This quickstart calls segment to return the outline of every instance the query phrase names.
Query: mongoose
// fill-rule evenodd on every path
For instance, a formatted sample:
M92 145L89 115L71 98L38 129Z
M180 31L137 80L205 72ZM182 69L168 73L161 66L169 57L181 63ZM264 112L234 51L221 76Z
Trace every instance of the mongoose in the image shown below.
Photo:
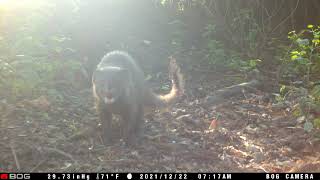
M113 51L106 54L93 72L92 80L93 88L93 94L98 115L102 125L103 135L103 140L105 144L109 144L112 139L112 132L111 123L113 114L118 114L121 118L121 129L122 129L125 142L129 144L134 142L141 136L143 129L144 106L164 107L175 101L183 92L183 79L178 66L173 57L170 62L169 71L172 82L172 89L167 95L156 95L151 89L147 87L142 69L137 64L133 58L126 52L122 51Z

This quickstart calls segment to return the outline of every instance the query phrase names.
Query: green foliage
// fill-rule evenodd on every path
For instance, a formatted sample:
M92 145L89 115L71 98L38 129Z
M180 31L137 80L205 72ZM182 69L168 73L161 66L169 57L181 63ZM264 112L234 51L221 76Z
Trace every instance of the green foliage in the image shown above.
M314 127L319 128L320 128L320 118L315 118L313 121L313 123Z
M228 66L226 65L230 64L230 59L228 58L226 53L223 47L223 44L220 42L216 40L209 40L208 45L208 49L209 57L208 55L209 61L209 62L211 65L223 67L224 66Z
M242 72L248 72L253 70L256 69L257 65L262 61L259 59L243 60L238 57L240 56L233 56L231 61L232 61L229 66L231 68L237 70L237 69L241 71Z
M304 130L308 132L311 132L314 127L312 123L308 121L305 123L304 124Z
M210 36L214 35L214 34L216 31L216 25L212 24L208 24L205 28L205 30L203 34L202 35L203 37L210 38Z
M304 125L304 129L309 132L314 128L320 128L320 118L311 114L320 112L320 85L317 83L311 82L312 79L318 79L320 72L320 26L308 25L306 29L304 29L298 33L296 31L292 31L288 33L288 38L292 43L288 51L289 53L287 57L283 59L285 63L286 73L302 75L305 79L307 85L314 85L308 88L308 93L300 97L300 101L298 102L298 106L294 109L293 114L296 116L304 116L308 118Z
M241 49L249 52L253 52L257 49L258 45L258 33L260 30L259 26L256 21L256 19L252 10L248 9L240 9L236 15L234 15L234 17L231 22L230 27L232 41L235 45L236 44L240 45Z
M66 81L68 85L75 81L75 76L76 72L81 70L81 64L79 61L65 57L63 53L67 52L74 52L74 49L68 47L69 38L60 32L48 30L48 26L52 25L49 20L53 16L55 5L51 2L43 3L42 1L38 1L30 7L25 7L18 12L25 15L23 16L13 15L10 21L5 18L4 25L9 27L8 31L4 31L0 35L0 90L0 96L12 101L22 98L34 98L39 96L45 94L54 98L61 98L54 89L53 82L62 81Z
M280 94L277 99L279 102L283 102L287 100L293 102L297 103L296 104L293 108L292 114L296 117L302 117L302 116L306 118L306 120L304 124L304 129L308 132L309 132L314 128L320 128L320 119L318 115L320 111L320 85L315 85L312 89L311 87L310 93L307 89L300 87L302 88L297 88L293 86L286 86L282 85L280 89Z
M9 63L3 63L2 69L5 69L0 72L1 82L1 89L5 89L6 97L11 98L11 100L25 96L29 97L33 97L39 95L40 91L43 87L49 88L52 82L58 79L71 82L74 81L74 72L81 68L80 64L75 61L54 61L47 59L40 59L29 57L24 56L22 58ZM63 77L58 77L63 75Z
M320 85L316 85L316 87L315 85L311 91L311 95L315 101L320 102Z
M288 86L282 85L281 86L280 91L280 95L282 96L286 96L284 95L289 91L287 87Z
M163 87L162 85L160 89L164 91L169 91L170 90L170 86L168 85L163 85Z
M284 102L287 94L290 90L290 87L289 87L285 85L281 85L280 88L280 94L275 94L275 97L276 101L281 103ZM300 111L296 111L299 109L295 109L294 112L295 115L298 116L300 115Z
M208 43L208 61L210 65L214 68L226 68L234 70L239 70L245 72L251 71L252 70L256 68L258 64L258 63L262 61L258 59L244 60L242 59L240 54L233 51L226 51L224 46L220 41L214 40L209 40Z
M222 41L217 39L217 28L215 24L209 24L207 25L203 34L202 33L203 37L208 38L208 45L207 43L208 51L208 61L213 67L220 68L229 68L233 70L239 70L245 72L250 71L256 68L258 64L262 61L258 59L254 59L251 57L245 56L242 54L253 54L252 52L256 51L258 45L257 40L258 36L259 28L258 24L257 24L252 11L247 9L241 9L237 15L235 15L231 22L230 27L230 37L233 45L239 45L239 49L236 51L227 49Z
M310 73L314 73L319 74L320 72L320 26L309 25L308 24L307 29L302 30L299 34L294 31L292 31L288 33L288 38L292 41L293 45L293 46L290 50L290 59L285 59L290 63L292 63L298 73L305 74L309 77Z

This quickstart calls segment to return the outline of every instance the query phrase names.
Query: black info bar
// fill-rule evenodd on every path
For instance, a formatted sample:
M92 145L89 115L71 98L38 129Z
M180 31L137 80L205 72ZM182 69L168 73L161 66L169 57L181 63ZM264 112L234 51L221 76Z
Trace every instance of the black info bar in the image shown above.
M0 180L19 179L23 179L62 180L116 180L120 179L135 180L217 180L231 180L242 179L283 180L302 180L315 179L320 180L320 173L133 173L127 172L129 173L0 173Z

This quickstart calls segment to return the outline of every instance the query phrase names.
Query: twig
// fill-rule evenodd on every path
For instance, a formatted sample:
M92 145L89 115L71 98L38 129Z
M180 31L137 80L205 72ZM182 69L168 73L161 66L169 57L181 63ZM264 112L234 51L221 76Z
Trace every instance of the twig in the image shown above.
M294 9L289 15L290 16L288 16L275 27L271 32L272 33L280 26L290 18L295 12L296 11L299 4L300 0L297 0L297 1L296 5Z
M13 146L13 144L14 143L10 142L10 146L12 153L13 154L17 169L20 170L20 165L16 154L15 150Z
M261 166L258 167L266 173L268 173L268 171L266 170L264 170L266 169Z
M46 158L42 160L36 165L36 166L31 169L31 172L33 172L41 165L46 161L49 159Z
M77 140L84 137L94 133L96 129L97 128L92 127L88 127L90 128L87 128L73 135L66 139L66 141L72 141Z
M73 157L72 155L65 152L61 150L54 148L44 147L43 149L50 151L52 151L62 155L74 161L75 162L77 162Z

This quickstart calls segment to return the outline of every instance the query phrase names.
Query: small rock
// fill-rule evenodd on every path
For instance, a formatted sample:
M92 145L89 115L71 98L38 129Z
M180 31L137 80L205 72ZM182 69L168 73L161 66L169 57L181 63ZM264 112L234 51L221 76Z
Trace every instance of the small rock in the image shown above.
M260 152L256 152L255 154L254 152L254 162L259 163L260 163L265 160L265 158L264 153Z
M256 153L261 152L261 150L258 146L252 145L248 145L247 147L247 151L248 150L251 152Z
M138 154L138 151L133 151L132 150L131 155L136 156L138 156L139 152Z
M177 117L178 116L185 115L186 114L186 110L184 109L177 109L175 112Z
M244 129L248 132L246 133L250 133L253 134L258 132L259 128L255 127L252 127L249 125Z
M175 117L177 116L177 112L171 112L171 114L174 118Z

